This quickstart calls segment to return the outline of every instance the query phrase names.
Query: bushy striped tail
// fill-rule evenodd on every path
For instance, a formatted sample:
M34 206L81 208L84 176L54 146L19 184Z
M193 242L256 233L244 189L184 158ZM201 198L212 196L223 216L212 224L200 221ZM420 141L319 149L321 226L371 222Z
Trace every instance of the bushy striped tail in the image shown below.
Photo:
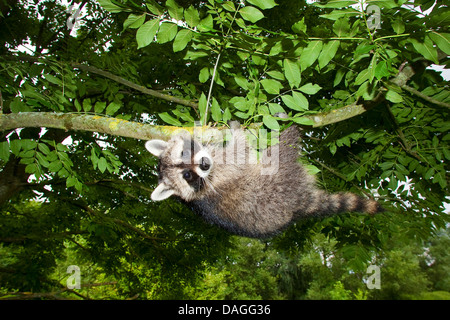
M373 215L384 211L384 209L376 200L368 199L352 193L344 193L326 194L324 193L322 200L316 208L318 210L314 214L318 216L327 216L341 213L350 212L354 212L367 213Z

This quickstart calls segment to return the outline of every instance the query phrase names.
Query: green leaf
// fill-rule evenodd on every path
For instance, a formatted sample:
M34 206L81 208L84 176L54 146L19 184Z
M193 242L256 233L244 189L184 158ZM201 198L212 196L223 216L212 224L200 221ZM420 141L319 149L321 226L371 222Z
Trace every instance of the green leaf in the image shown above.
M392 90L388 90L385 97L386 97L386 99L394 103L399 103L403 102L403 99L401 95L396 92Z
M309 105L308 101L304 95L298 92L293 92L293 94L291 95L285 95L281 96L282 100L286 105L289 108L297 111L301 111L308 110L309 106Z
M100 5L107 11L108 11L112 13L116 13L124 11L128 11L121 8L121 7L114 4L113 4L111 0L97 0Z
M393 29L396 34L402 34L405 30L405 25L402 20L403 19L398 18L392 22L391 25Z
M356 93L356 97L361 97L365 100L372 100L375 96L376 90L374 90L373 86L371 86L368 80L361 84Z
M349 20L347 16L340 18L333 24L333 32L339 37L345 37L349 35L350 33L351 28Z
M192 31L191 31L187 29L182 29L184 30L180 30L176 36L176 37L173 44L173 48L174 52L182 51L191 40L192 38Z
M242 89L247 90L249 89L249 85L250 85L247 79L242 76L238 75L234 77L234 79L237 85L242 88Z
M57 151L62 152L68 152L70 151L68 147L65 145L61 143L58 143L56 146Z
M305 170L306 169L309 174L314 175L320 172L321 170L315 166L310 164L308 165L304 165Z
M426 35L424 43L422 43L418 41L419 40L413 38L409 38L408 41L413 44L413 46L417 52L425 57L426 59L431 61L437 64L439 64L439 62L437 58L437 51L435 47L434 49L433 43L428 35L427 37Z
M292 30L296 33L306 33L307 29L307 27L305 23L304 22L304 16L300 21L296 22L292 27Z
M426 173L425 172L424 178L428 180L429 179L432 177L435 172L435 169L433 168L429 168Z
M268 71L267 74L272 78L283 81L285 80L285 77L283 73L279 71L274 70L272 71Z
M299 90L307 94L313 95L317 93L322 87L316 84L308 83L299 88Z
M83 102L83 111L85 112L89 112L92 108L92 106L90 98L86 99L84 99Z
M163 15L164 11L164 8L157 3L153 0L146 0L146 5L150 12L158 16L159 16Z
M266 127L272 130L278 130L280 129L279 125L277 121L273 116L269 115L264 115L263 118L263 122Z
M429 36L439 48L440 49L448 55L450 55L450 33L440 33L433 31L429 34Z
M282 90L283 86L279 81L271 79L264 79L260 81L265 91L270 94L279 94L281 88Z
M209 56L210 55L208 52L201 50L191 51L193 50L188 50L184 58L186 60L196 60L200 58Z
M206 123L205 114L205 113L207 106L207 99L204 93L202 93L199 100L198 106L201 119L201 123L204 124ZM207 115L206 116L207 118Z
M284 70L284 74L289 83L292 89L293 88L298 87L301 81L301 74L299 65L295 62L291 60L287 59L284 59L283 64Z
M173 40L177 34L178 28L178 26L174 23L169 22L165 22L160 25L159 31L157 37L157 42L161 44L168 42Z
M191 5L188 9L186 9L184 14L186 23L191 27L193 28L195 27L199 24L200 20L199 12Z
M77 184L78 179L76 177L72 176L71 176L66 179L66 187L70 187L75 186L76 182Z
M313 64L317 59L322 49L323 43L322 41L310 41L308 45L303 51L300 57L300 64L302 72L304 70Z
M184 121L190 123L194 123L195 121L193 117L189 114L188 110L184 109L175 109L171 111L176 117L180 118Z
M52 75L48 74L43 74L43 77L50 82L54 84L59 86L63 86L63 84L62 80Z
M340 19L340 18L347 17L360 16L361 14L361 12L353 9L343 9L341 10L335 10L328 14L324 14L320 15L320 17L326 19L336 21Z
M245 6L239 10L239 12L242 18L253 23L254 23L264 18L264 14L258 9L254 7L250 6Z
M306 117L295 117L291 119L296 123L303 125L314 125L315 122L311 119Z
M450 149L445 147L443 147L443 153L446 159L449 160L450 160Z
M275 0L248 0L246 1L264 10L265 9L270 9L276 6L277 4L273 1Z
M222 119L222 111L218 102L215 98L212 99L211 110L211 115L213 120L217 122L221 121Z
M377 79L380 80L381 78L390 76L389 67L388 69L387 62L385 61L380 61L376 66L374 70L374 74Z
M111 102L106 109L106 115L110 115L111 116L115 114L120 108L121 106L120 104L115 102Z
M18 156L22 147L22 141L18 139L13 139L15 140L10 140L10 149L12 153L16 156Z
M199 81L202 83L206 83L204 82L208 81L210 75L209 68L207 67L205 67L201 69L199 75Z
M165 113L160 113L159 116L163 121L171 125L176 126L182 126L181 122L178 120L169 115L167 112L163 112Z
M44 143L38 143L38 148L43 154L47 155L51 153L51 152L48 146Z
M369 75L370 71L369 69L363 69L358 75L355 80L355 85L360 85L369 79Z
M285 113L285 110L277 103L269 103L269 110L272 115L274 115L278 113Z
M333 143L331 144L329 149L332 155L336 155L335 154L337 150L337 148L336 143Z
M335 78L333 83L333 87L336 87L341 82L343 78L346 73L346 70L344 69L340 69L338 70L337 70Z
M36 163L30 163L32 164L28 164L25 168L25 172L31 174L33 174L38 171L38 167L37 167Z
M57 172L61 170L63 166L61 161L60 160L56 160L56 161L51 162L48 167L48 170L51 172Z
M148 46L151 42L153 42L156 34L159 28L159 19L154 19L149 21L144 24L137 30L136 34L136 38L138 46L138 49L141 48Z
M332 40L325 44L319 56L318 60L319 66L321 69L327 65L334 57L340 45L340 41L338 40Z
M140 15L130 14L124 22L123 25L123 30L127 29L128 28L135 29L140 27L145 21L145 19L146 15L144 14Z
M213 26L213 18L211 14L208 15L208 16L201 20L197 27L200 32L206 32L211 31L214 29Z
M26 112L33 111L30 107L19 98L14 98L11 102L9 106L12 113Z
M98 168L102 174L103 173L104 173L107 168L107 163L106 158L102 157L100 158L99 159L98 164Z
M236 96L229 100L230 103L234 105L235 108L241 111L247 111L249 108L249 104L246 102L248 102L245 97L242 97Z
M80 112L82 108L78 100L76 98L74 101L74 105L77 111Z
M49 164L49 163L46 158L42 153L38 152L37 151L35 156L41 166L48 168Z
M97 101L94 106L94 111L97 113L102 113L103 111L106 107L106 102L101 101Z
M175 20L180 21L183 19L183 11L184 11L183 7L179 6L174 0L167 0L166 2L166 6L168 10L170 16L175 19Z
M248 119L250 115L248 113L244 113L239 111L234 113L235 116L240 118L243 119Z
M225 1L224 3L223 1L222 7L227 11L231 12L235 12L236 10L235 4L231 1Z
M231 120L231 118L232 116L230 111L228 107L225 110L224 115L223 113L222 121L226 123L230 120Z
M0 159L4 161L5 162L7 162L9 158L10 154L9 149L9 143L6 141L2 142L0 142Z

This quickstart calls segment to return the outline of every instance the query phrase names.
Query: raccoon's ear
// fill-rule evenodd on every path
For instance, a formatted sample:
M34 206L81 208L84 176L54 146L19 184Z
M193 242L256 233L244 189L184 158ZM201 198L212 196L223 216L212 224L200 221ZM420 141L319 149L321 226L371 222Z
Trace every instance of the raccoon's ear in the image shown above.
M174 194L174 190L169 187L164 183L162 181L155 189L151 195L151 199L154 201L160 201L166 199L172 195Z
M166 148L168 143L166 141L160 140L154 139L156 140L151 140L146 142L145 145L146 148L149 152L158 157L160 157L160 156Z

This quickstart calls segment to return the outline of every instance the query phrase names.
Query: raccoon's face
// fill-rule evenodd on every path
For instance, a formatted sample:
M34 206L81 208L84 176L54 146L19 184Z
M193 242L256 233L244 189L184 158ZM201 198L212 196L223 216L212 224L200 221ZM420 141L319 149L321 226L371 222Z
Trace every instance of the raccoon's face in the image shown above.
M207 183L208 176L213 166L213 160L206 148L197 141L192 139L189 135L177 135L167 142L160 140L149 140L145 145L147 150L160 159L158 170L159 180L159 184L153 192L151 196L152 200L157 201L163 200L173 195L178 196L186 201L193 201L205 187Z

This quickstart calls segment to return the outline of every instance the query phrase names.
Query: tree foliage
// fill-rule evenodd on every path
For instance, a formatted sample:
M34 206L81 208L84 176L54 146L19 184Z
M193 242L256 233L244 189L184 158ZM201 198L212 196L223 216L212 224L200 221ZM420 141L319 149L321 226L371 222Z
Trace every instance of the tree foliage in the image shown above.
M417 298L426 290L449 292L445 235L430 239L437 231L445 230L449 218L443 207L448 198L450 99L447 81L430 65L448 66L450 52L449 7L442 1L417 0L355 1L299 1L277 0L219 1L166 0L131 1L127 0L71 1L84 10L76 17L61 2L10 0L0 2L0 73L0 294L7 298L221 298L312 299ZM142 140L158 135L167 138L179 128L192 128L197 123L218 127L237 119L244 127L260 126L276 131L294 123L303 129L303 161L316 171L321 186L331 192L347 190L376 197L388 211L375 217L347 214L327 219L301 221L267 243L236 238L204 222L174 200L156 204L148 197L156 184L156 160L144 151ZM378 264L391 285L369 293L363 282L368 264ZM80 265L84 288L80 291L66 289L67 265ZM426 247L432 260L422 258Z

